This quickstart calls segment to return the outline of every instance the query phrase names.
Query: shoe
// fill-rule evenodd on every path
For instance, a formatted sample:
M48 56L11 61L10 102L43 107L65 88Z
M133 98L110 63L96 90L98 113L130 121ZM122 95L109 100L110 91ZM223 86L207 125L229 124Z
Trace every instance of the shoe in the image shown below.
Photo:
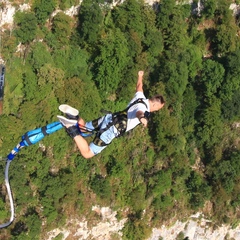
M60 116L58 115L57 117L61 123L64 127L69 128L69 127L77 125L77 120L73 120L65 118L66 117Z
M64 113L65 113L67 118L70 119L78 120L79 118L79 111L76 109L66 104L63 104L59 106L59 110Z

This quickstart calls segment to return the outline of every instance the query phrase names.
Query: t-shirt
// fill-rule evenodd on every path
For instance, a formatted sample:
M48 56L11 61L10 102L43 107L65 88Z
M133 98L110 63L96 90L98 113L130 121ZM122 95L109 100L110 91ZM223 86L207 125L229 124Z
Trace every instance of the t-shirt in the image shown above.
M141 98L143 98L143 101L146 103L147 107L147 109L145 105L146 104L141 103L135 104L128 110L128 119L126 132L136 127L140 122L138 118L136 116L137 111L142 111L144 113L146 111L150 111L149 100L147 99L146 98L143 92L136 92L133 99L130 102L128 106L133 102L138 99Z

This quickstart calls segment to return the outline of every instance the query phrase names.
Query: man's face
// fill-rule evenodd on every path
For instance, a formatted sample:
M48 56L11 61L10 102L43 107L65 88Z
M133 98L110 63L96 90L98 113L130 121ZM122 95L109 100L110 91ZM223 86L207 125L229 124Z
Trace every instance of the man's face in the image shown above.
M153 111L159 111L162 107L163 109L164 103L161 103L157 102L158 103L154 103L153 106Z

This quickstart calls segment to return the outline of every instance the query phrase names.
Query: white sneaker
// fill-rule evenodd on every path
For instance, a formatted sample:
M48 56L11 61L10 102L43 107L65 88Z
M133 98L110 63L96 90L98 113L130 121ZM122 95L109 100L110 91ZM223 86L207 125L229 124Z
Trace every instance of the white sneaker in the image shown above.
M71 120L66 118L62 116L57 115L57 117L61 123L61 124L67 128L73 126L77 124L77 120Z
M63 104L59 106L59 110L64 113L68 115L77 116L79 115L79 111L76 109L66 104Z

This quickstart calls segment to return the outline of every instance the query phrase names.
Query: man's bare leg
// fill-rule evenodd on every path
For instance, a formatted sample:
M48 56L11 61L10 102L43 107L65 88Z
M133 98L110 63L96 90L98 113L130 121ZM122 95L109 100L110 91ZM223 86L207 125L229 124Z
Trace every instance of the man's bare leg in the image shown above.
M94 155L94 154L89 147L88 142L80 135L78 135L73 138L82 156L87 159L93 157Z

